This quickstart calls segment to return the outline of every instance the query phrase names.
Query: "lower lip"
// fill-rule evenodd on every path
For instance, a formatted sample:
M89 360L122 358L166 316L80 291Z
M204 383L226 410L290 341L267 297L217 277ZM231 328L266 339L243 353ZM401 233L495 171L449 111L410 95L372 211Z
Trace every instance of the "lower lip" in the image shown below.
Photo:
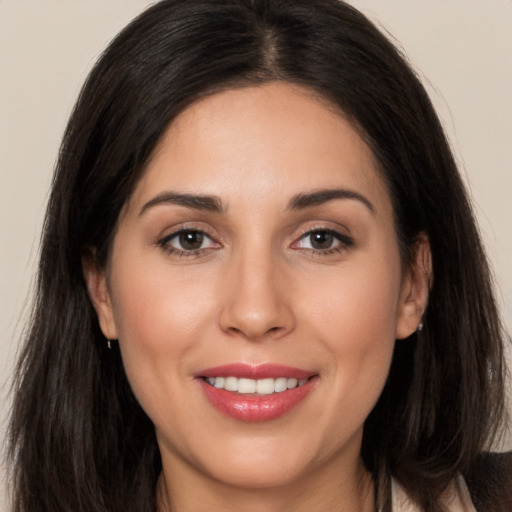
M207 398L214 407L222 413L235 419L240 421L253 422L260 422L269 421L283 416L289 412L303 400L313 389L316 385L318 378L314 376L301 386L281 392L277 392L269 395L246 395L228 391L223 389L218 389L201 379L199 381Z

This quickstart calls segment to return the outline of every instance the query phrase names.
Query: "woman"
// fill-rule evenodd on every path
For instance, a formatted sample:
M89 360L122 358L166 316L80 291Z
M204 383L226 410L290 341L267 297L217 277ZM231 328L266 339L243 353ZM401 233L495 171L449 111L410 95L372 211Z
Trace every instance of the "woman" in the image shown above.
M89 76L67 128L49 203L42 246L37 302L19 367L11 429L15 511L216 510L406 510L409 505L424 510L509 510L510 472L499 470L494 459L482 455L504 419L503 339L484 255L463 186L441 128L424 89L393 46L358 12L340 1L173 1L160 2L140 16L113 41Z

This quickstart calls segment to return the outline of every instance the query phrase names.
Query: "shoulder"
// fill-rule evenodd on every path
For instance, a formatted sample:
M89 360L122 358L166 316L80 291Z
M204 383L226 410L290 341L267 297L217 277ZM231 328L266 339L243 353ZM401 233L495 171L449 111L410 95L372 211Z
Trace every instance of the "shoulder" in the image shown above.
M512 511L512 452L507 452L503 453L484 453L479 456L470 473L465 476L466 483L470 492L472 500L478 512L508 512Z

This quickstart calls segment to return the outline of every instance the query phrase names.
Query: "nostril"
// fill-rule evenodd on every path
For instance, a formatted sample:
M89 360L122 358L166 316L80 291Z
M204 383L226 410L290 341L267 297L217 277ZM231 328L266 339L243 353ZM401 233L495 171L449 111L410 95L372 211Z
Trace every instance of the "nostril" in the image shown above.
M223 306L219 316L219 324L222 330L232 336L240 335L250 340L261 340L268 336L275 338L292 330L294 326L294 316L290 306L284 299L272 300L272 297L264 297L251 290L246 290L245 294L239 291L228 298Z

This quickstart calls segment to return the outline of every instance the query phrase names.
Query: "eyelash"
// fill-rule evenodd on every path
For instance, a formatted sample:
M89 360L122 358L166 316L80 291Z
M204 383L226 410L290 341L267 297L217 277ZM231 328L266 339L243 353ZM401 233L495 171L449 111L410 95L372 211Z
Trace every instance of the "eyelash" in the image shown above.
M339 244L334 247L325 249L303 248L303 250L308 250L312 254L320 256L324 255L325 256L334 254L338 254L348 249L354 245L354 240L350 237L335 230L328 228L317 227L308 230L299 237L298 241L293 244L294 245L306 239L316 233L324 233L332 236Z
M203 236L207 238L212 242L220 247L219 243L214 241L213 237L203 230L194 228L182 228L168 235L158 241L158 245L169 254L181 257L194 257L203 254L207 251L211 251L215 247L200 248L191 250L179 249L171 245L171 241L185 234L194 234Z
M220 247L222 245L217 242L204 230L192 228L182 228L160 239L157 243L161 248L169 254L181 257L192 257L202 255L218 247L212 247L200 248L191 250L179 249L171 245L172 240L186 234L193 234L203 236L209 239L211 243ZM294 247L299 243L316 233L324 233L332 236L332 238L340 243L336 246L331 248L322 249L308 248L302 248L302 250L306 250L312 254L317 255L330 255L340 253L355 245L352 238L335 230L328 228L323 228L319 227L310 229L301 235L296 242L291 245L296 250L301 250L301 247Z

